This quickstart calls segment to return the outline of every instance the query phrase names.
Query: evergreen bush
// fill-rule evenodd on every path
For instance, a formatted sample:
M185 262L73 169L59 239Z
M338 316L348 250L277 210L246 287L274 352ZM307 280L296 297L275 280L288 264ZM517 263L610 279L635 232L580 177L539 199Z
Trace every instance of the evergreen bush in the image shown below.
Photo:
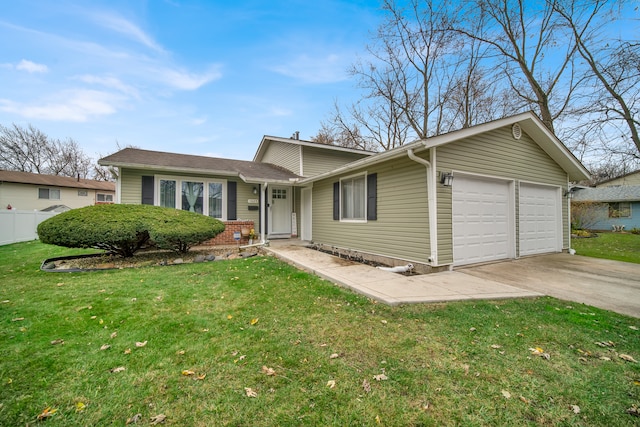
M224 224L219 220L198 214L179 210L148 205L131 205L103 204L71 210L57 215L41 223L38 227L38 234L41 242L66 247L103 249L124 257L131 257L143 246L153 244L161 249L167 249L182 253L187 252L192 246L216 236L224 230Z

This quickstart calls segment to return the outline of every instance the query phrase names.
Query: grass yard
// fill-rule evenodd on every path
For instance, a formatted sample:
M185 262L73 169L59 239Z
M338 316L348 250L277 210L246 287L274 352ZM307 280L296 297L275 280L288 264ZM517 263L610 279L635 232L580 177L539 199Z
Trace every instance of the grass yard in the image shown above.
M607 232L603 233L599 233L597 238L573 238L571 243L577 254L587 256L636 263L640 263L640 235L628 233L620 233Z
M637 426L640 420L633 412L640 406L640 364L631 360L640 360L640 320L586 306L548 298L454 303L390 307L378 304L266 256L222 262L87 273L47 273L37 270L42 259L75 252L33 242L0 246L0 426L36 425L39 415L50 426L122 425L139 413L139 424L149 425L165 416L165 426L285 426L290 425L355 426L528 425L561 426ZM547 356L531 353L536 348Z

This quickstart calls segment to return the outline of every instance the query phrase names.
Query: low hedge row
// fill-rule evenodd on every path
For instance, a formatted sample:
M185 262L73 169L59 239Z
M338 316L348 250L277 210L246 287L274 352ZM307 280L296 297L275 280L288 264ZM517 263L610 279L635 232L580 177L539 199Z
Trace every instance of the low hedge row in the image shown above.
M41 241L45 243L74 248L100 248L127 258L133 256L137 250L146 245L154 245L160 249L166 249L185 254L192 246L215 237L226 229L224 224L217 219L191 212L148 205L132 205L104 204L75 209L59 214L41 223L38 227L38 234Z

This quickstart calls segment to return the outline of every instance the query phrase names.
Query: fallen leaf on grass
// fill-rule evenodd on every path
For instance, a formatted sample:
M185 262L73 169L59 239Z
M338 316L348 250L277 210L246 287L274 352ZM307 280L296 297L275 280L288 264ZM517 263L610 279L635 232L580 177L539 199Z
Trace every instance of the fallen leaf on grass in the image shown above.
M20 318L14 318L10 320L13 322L22 321L26 318L22 317L18 317Z
M506 391L507 390L502 390L501 393L504 398L509 399L511 398L511 396L510 392Z
M635 326L629 326L630 329L634 330L638 330L639 328Z
M52 345L64 344L64 340L62 339L57 339L52 341L49 343Z
M599 342L595 342L595 344L599 346L604 348L609 347L613 347L616 345L611 341L601 341Z
M195 380L203 380L205 379L207 374L205 372L204 374L198 375L193 378Z
M570 405L571 410L575 413L573 414L579 414L580 412L580 407L577 405Z
M115 339L113 338L117 337L117 331L115 332L113 332L110 336L111 339Z
M534 347L536 348L529 348L529 350L531 353L533 355L541 357L547 360L550 360L550 355L543 350L543 349L539 347Z
M363 390L367 393L371 392L371 386L369 382L365 379L364 379L362 384Z
M127 425L131 424L135 424L142 419L142 414L140 413L136 414L134 416L127 419L126 424Z
M195 375L195 372L191 370L183 370L182 373L183 376L190 376Z
M87 407L86 406L83 402L77 402L75 406L77 414L79 412L85 411L83 410Z
M251 320L250 323L252 326L257 324L259 320L259 318L255 318Z
M247 397L254 398L255 398L258 396L257 392L250 388L246 387L245 386L245 390L244 388Z
M327 387L331 388L331 389L335 388L336 384L336 381L334 380L329 380L327 383Z
M638 417L640 417L640 407L634 404L634 405L626 410L627 414Z
M638 362L631 356L626 354L619 354L619 357L624 360L629 362L636 363Z
M530 403L529 399L528 399L523 396L519 396L519 399L524 403L528 404Z
M377 381L383 381L388 380L388 377L384 374L380 374L378 375L374 375L373 378Z
M276 374L275 370L273 368L269 368L266 366L262 366L262 372L268 376L275 376Z
M129 349L125 349L124 351L124 354L129 354L131 353L131 349L127 348Z
M146 345L148 341L145 340L144 342L137 342L136 341L135 346L139 348L146 346Z
M159 414L152 417L151 416L150 422L151 420L151 425L155 425L159 424L164 423L166 419L166 415L162 414Z
M124 366L120 366L120 367L113 368L109 370L109 372L114 373L116 373L121 372L126 370L126 368Z
M501 345L493 344L491 346L492 349L498 349L502 347Z
M47 407L37 416L37 420L40 421L45 420L50 417L54 415L57 411L57 409L51 409L51 407Z
M330 359L334 359L339 358L339 354L335 353L334 353L330 355Z
M106 350L112 347L110 346L112 345L105 344L101 346L100 349L102 351Z
M610 358L605 356L602 356L598 359L605 361L611 361L611 359Z

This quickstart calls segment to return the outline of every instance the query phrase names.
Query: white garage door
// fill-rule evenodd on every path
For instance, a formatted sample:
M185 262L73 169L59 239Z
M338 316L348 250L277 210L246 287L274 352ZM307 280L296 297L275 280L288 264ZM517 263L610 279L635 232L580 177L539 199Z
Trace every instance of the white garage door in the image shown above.
M456 175L453 182L452 199L454 265L461 265L484 262L508 258L512 257L511 251L510 222L510 211L509 182Z
M561 251L562 247L561 195L560 190L556 187L543 186L528 184L521 184L520 189L519 222L519 228L520 256Z

